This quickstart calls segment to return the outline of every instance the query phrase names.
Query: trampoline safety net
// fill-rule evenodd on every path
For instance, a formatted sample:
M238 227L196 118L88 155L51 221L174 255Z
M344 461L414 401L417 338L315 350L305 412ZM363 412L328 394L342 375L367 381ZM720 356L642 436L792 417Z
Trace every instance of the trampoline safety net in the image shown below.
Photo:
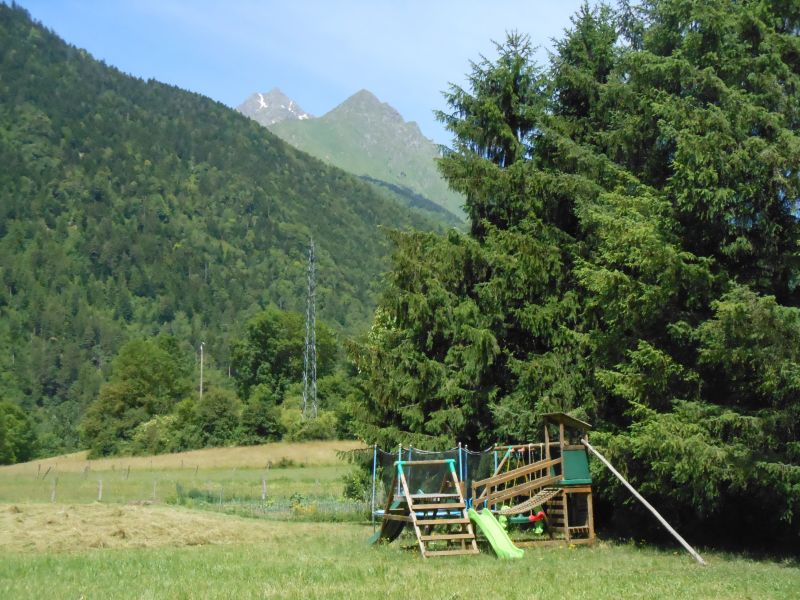
M373 515L382 513L388 498L402 494L397 482L395 489L390 489L393 481L397 461L409 461L452 460L459 479L462 483L465 498L469 507L471 503L471 482L492 476L499 459L495 450L491 449L477 452L458 447L442 451L428 451L410 447L400 447L392 453L378 448L374 449L373 475L374 485L372 504ZM449 482L448 465L439 463L408 466L403 467L410 493L415 494L433 494L445 492L442 488L443 483Z

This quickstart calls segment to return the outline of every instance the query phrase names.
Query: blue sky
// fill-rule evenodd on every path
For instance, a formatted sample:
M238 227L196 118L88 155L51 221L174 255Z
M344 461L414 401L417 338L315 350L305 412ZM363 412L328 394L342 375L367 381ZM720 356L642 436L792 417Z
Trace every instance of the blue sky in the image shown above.
M558 38L583 0L474 1L286 0L282 2L245 0L212 1L204 0L16 0L38 20L72 44L89 50L94 56L133 75L159 80L206 95L234 108L253 92L279 87L305 110L319 117L363 87L398 109L405 119L417 121L425 135L443 144L450 140L432 115L432 110L445 108L441 93L451 82L462 83L470 62L482 54L493 58L492 39L501 41L509 29L528 33L540 48L540 61L545 62L554 37Z

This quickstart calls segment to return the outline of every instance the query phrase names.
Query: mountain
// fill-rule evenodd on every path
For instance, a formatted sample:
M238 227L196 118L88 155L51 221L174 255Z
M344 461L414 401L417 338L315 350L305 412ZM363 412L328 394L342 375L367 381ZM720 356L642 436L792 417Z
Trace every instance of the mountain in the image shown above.
M406 122L396 109L382 102L367 90L361 90L320 118L285 120L269 125L270 130L294 146L326 162L358 175L367 177L404 190L406 194L421 196L442 207L458 220L463 220L463 197L450 190L436 168L435 159L440 155L437 146L423 135L416 123Z
M277 87L265 93L258 92L253 94L236 108L239 112L253 119L264 126L270 126L284 121L309 119L313 116L307 113L295 102L287 96Z
M109 374L111 359L128 339L171 333L189 354L204 340L206 363L228 372L230 340L239 337L249 316L266 306L304 311L306 252L312 234L317 246L318 317L342 332L364 331L373 312L380 273L385 270L388 244L379 226L431 228L430 222L389 200L358 178L300 152L248 118L208 98L154 81L129 77L69 45L30 18L25 10L0 3L0 382L0 398L15 402L35 417L46 453L77 447L77 422Z

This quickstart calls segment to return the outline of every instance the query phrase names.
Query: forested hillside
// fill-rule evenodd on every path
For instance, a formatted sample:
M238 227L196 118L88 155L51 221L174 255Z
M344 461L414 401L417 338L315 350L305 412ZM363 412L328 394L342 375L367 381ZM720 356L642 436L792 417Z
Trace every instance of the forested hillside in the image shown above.
M98 61L32 21L23 9L0 5L0 281L0 397L24 408L36 421L43 452L73 449L77 443L76 423L109 374L112 359L126 340L164 333L173 335L185 355L205 340L207 364L228 370L231 339L243 334L245 321L265 306L304 310L306 251L311 234L318 246L318 310L321 318L343 332L361 329L372 314L376 278L384 267L385 243L379 225L428 227L427 223L377 194L365 182L295 150L247 118L207 98L153 81L132 78Z
M473 63L465 87L451 86L441 119L453 134L455 144L441 165L450 185L466 195L471 234L397 234L387 290L359 360L368 392L356 426L367 441L391 447L399 442L425 447L538 441L541 414L565 410L596 425L593 440L677 526L708 543L797 547L800 521L800 276L798 269L800 186L800 8L793 2L650 0L579 11L546 67L533 62L533 42L522 33L512 33L492 58ZM656 523L630 505L628 492L600 468L596 473L604 525L639 538Z

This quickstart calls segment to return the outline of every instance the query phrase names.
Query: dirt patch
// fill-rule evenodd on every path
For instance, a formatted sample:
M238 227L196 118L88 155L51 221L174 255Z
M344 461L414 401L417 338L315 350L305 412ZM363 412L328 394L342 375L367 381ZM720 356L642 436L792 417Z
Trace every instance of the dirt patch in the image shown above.
M212 544L235 544L263 542L280 534L280 527L273 523L161 505L146 506L136 505L127 506L96 504L86 505L33 504L29 505L0 505L0 551L27 552L68 552L81 551L91 548L115 548L176 547ZM301 530L313 524L298 524Z

